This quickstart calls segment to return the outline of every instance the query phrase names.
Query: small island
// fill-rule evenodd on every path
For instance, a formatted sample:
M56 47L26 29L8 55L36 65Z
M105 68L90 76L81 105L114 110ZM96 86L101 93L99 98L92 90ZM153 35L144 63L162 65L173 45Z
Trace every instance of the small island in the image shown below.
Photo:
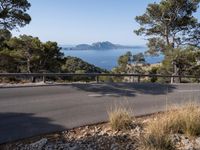
M68 47L62 48L65 50L98 50L113 49L129 49L134 48L138 48L141 46L126 46L118 44L114 44L110 42L106 41L107 42L98 42L91 44L93 45L85 44L81 44L77 45L74 47Z

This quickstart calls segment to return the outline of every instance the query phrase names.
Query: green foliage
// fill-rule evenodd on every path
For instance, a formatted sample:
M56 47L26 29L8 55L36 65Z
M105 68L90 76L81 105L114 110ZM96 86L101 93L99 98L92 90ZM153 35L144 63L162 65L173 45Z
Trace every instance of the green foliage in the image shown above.
M159 67L152 67L150 71L149 70L149 74L158 74L158 71ZM156 77L151 77L150 81L154 83L155 82L159 79Z
M134 55L132 55L132 63L136 64L140 63L141 64L145 63L145 59L143 53L138 53Z
M31 21L31 18L26 12L30 7L31 6L29 2L26 0L1 0L0 3L0 29L6 29L11 30L16 28L25 26L27 24Z
M69 73L76 73L78 71L80 72L81 71L85 73L100 73L107 72L106 70L99 68L82 60L79 58L68 56L69 57L65 57L64 60L64 64L62 66L62 72Z
M10 38L10 37L2 39L4 40L2 45L3 45L0 50L0 72L19 73L26 72L30 73L47 72L54 72L59 73L57 72L72 73L98 73L107 72L107 71L90 64L78 58L72 57L65 57L64 59L64 55L61 51L61 49L56 42L51 42L49 41L45 43L41 42L39 38L25 35L21 35L19 38L15 37L14 38ZM87 81L94 80L94 77L75 77L73 78L65 78L63 79L75 80L73 81L82 80ZM52 78L50 79L55 79L56 81L56 78ZM6 36L1 36L4 37L8 37ZM7 33L6 31L5 34Z
M0 47L4 46L3 45L3 42L10 39L11 38L11 34L8 30L2 29L0 29Z
M56 42L49 42L43 43L38 39L40 38L24 35L23 35L18 38L16 37L4 41L4 45L0 50L0 56L1 60L0 68L0 72L30 72L28 73L35 72L40 72L45 70L48 72L60 72L63 59L63 53L60 52L60 48L58 46Z
M30 72L28 73L35 72L38 68L38 64L40 57L40 50L42 49L41 42L38 38L35 38L31 36L23 35L18 38L11 38L8 42L9 47L15 52L15 58L18 59L19 63L22 64L20 69L22 73L23 72Z
M193 15L197 10L199 6L200 0L162 0L158 3L149 4L144 14L136 17L136 21L140 24L140 28L134 32L138 35L142 35L148 37L148 51L145 53L152 55L157 55L164 54L165 58L163 62L163 67L158 71L162 74L177 75L184 75L186 74L195 75L199 74L199 65L197 65L198 55L196 50L193 49L200 47L200 24L197 19ZM193 48L185 48L189 46L193 46Z
M61 72L61 67L63 63L63 60L64 54L60 51L61 49L56 42L52 42L48 41L48 42L42 44L42 48L40 52L40 59L39 66L40 66L39 70L47 70L49 72Z
M0 73L5 72L18 72L18 64L16 60L12 55L13 52L7 49L2 49L4 50L0 50Z
M133 55L131 52L127 52L126 54L119 57L118 61L118 65L114 70L113 68L113 72L120 73L141 73L143 72L141 66L139 66L140 63L140 65L145 63L145 58L143 54L144 53L140 53Z
M102 76L100 76L99 79L99 81L103 82L107 82L110 83L116 81L114 80L115 78L114 77Z
M162 2L158 3L149 4L144 14L136 17L136 21L139 23L141 27L137 30L134 32L139 35L149 36L149 45L148 43L149 51L147 51L151 54L157 54L161 52L165 53L166 50L172 49L181 45L185 45L189 44L190 45L199 46L200 42L200 38L198 34L200 31L199 32L200 25L197 20L193 15L193 13L197 11L200 0L177 0L179 1L171 0L162 0L160 1Z
M172 74L174 70L173 69L172 63L174 62L177 68L178 68L177 71L179 75L198 75L200 70L200 66L199 62L200 58L200 52L198 48L191 47L187 47L187 48L178 49L174 49L174 51L170 51L166 54L165 59L163 62L163 66L161 69L161 73L164 74Z
M62 67L62 72L65 73L74 73L78 74L89 73L105 73L109 72L105 70L88 63L80 59L80 58L68 56L64 58L63 63L61 69ZM95 78L93 77L83 77L85 76L80 77L76 76L78 77L66 77L62 79L73 81L88 81L95 80Z

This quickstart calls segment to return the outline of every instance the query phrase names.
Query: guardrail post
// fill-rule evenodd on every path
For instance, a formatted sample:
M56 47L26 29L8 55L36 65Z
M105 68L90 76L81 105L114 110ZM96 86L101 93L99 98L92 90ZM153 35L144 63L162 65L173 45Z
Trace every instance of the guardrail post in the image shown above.
M138 83L140 83L141 76L138 76Z
M34 83L36 82L36 80L34 76L31 77L31 82Z
M174 77L171 77L171 84L175 83L174 82Z
M96 79L96 83L99 83L99 76L97 74Z
M43 78L43 83L47 82L46 81L46 77L43 73L42 80Z
M179 83L182 83L182 79L180 75L179 79Z

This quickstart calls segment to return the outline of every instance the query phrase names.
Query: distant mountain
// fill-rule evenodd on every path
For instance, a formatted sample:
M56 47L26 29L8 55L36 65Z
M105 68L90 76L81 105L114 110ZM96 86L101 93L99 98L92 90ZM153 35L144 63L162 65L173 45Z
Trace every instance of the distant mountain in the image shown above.
M139 46L127 46L116 44L114 44L110 42L106 41L107 42L100 42L94 43L91 45L85 44L81 44L74 47L67 47L63 49L65 50L98 50L113 49L124 49L135 48L139 48Z

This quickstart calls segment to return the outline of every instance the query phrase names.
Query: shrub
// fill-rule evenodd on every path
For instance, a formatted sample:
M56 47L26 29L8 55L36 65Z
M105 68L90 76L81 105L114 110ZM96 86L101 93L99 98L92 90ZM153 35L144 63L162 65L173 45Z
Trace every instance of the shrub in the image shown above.
M123 107L115 107L114 109L109 112L108 113L110 124L112 129L115 130L119 131L122 130L126 130L131 129L132 125L132 122L131 111Z

